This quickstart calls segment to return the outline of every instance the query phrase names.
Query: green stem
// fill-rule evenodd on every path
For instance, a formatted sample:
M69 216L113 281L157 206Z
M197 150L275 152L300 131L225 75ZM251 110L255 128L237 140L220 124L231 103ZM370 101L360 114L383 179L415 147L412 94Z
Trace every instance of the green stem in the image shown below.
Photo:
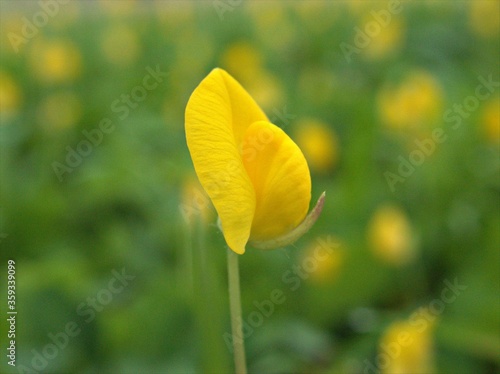
M235 367L236 374L246 374L246 363L244 343L242 328L241 295L240 290L238 255L230 249L227 249L228 261L228 276L230 309L233 344Z
M179 288L184 290L190 299L193 297L194 290L193 255L193 242L192 238L195 233L195 231L190 224L184 224L184 248L181 248L180 258L180 262L178 278L178 284Z
M193 299L195 316L199 331L199 347L200 373L228 373L230 368L226 347L223 341L220 337L224 334L223 317L227 315L226 307L221 301L224 290L218 287L220 284L217 269L215 265L216 258L213 256L209 256L210 247L207 245L208 241L206 227L201 220L196 220L193 230L194 234L192 240L193 246L193 250L191 258L193 271L192 275L193 287Z

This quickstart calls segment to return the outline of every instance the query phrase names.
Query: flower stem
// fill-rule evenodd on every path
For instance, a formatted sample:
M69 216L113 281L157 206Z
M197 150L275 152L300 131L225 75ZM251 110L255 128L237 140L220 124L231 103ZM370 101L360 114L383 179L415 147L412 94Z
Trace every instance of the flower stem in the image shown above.
M228 373L231 366L229 361L225 343L220 337L225 331L224 319L227 315L227 307L222 301L225 290L221 286L217 265L218 260L223 259L218 256L224 254L220 252L217 256L210 256L211 249L207 235L206 225L200 220L195 220L192 230L193 237L190 241L192 245L192 277L193 291L191 300L193 304L194 317L198 332L196 339L199 350L197 360L199 364L199 373Z
M242 328L242 319L241 304L240 287L239 274L238 255L230 249L227 249L228 261L228 281L231 321L233 344L235 367L236 374L246 374L246 363L244 343Z

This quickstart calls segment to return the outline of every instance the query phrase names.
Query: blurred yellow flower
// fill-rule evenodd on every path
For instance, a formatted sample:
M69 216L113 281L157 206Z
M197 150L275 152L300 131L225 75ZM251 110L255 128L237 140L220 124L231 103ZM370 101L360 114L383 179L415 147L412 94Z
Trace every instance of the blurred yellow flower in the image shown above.
M310 281L316 284L329 284L335 281L338 277L340 275L342 266L345 260L345 252L344 247L340 241L336 238L331 238L328 242L335 242L335 246L327 246L317 241L311 242L305 249L302 254L302 259L301 263L304 264L309 260L315 263L314 270L310 272Z
M250 43L243 41L239 41L229 46L221 57L221 64L223 68L231 72L236 79L243 84L256 100L261 104L264 109L270 109L280 105L283 98L283 94L280 82L271 74L266 71L263 65L262 56L260 52Z
M231 71L235 78L240 81L247 83L257 78L262 68L262 58L260 53L254 46L247 42L241 41L228 46L221 58L221 64L226 70Z
M81 72L82 64L80 51L72 41L63 39L56 39L48 41L38 39L33 41L33 47L31 51L31 68L34 74L41 82L49 84L71 82L80 76Z
M436 124L442 111L443 99L442 89L438 81L429 73L422 71L414 71L408 75L404 81L398 86L388 85L382 89L378 96L378 107L380 116L383 123L388 127L394 130L429 130Z
M160 26L165 26L165 30L167 33L171 33L173 29L184 28L192 29L193 28L188 26L195 22L195 9L199 5L195 2L189 1L182 1L182 6L180 6L180 2L176 2L161 0L155 0L153 4L153 11L158 17L160 22Z
M339 143L336 135L333 130L328 124L316 119L305 119L297 121L296 125L297 129L296 134L296 139L297 143L302 150L312 170L321 173L328 173L334 168L338 161L339 155Z
M500 0L477 0L469 2L470 11L469 16L469 23L472 30L482 37L498 37L500 30Z
M131 27L124 24L116 24L105 30L101 43L101 48L106 59L111 63L118 66L128 66L136 61L140 53L140 44L138 34Z
M270 249L289 244L308 231L319 215L323 205L324 193L313 211L306 217L311 196L311 181L306 160L298 147L280 128L269 122L265 114L240 84L225 71L217 68L206 77L193 92L187 104L185 116L185 127L187 143L198 178L212 201L218 213L221 227L228 246L236 253L243 254L248 240L256 248Z
M385 57L400 48L403 40L404 32L404 25L402 19L393 18L386 27L381 27L380 31L362 51L369 60L377 60Z
M37 119L40 124L47 129L52 130L59 130L74 127L81 118L81 112L82 108L81 101L75 93L68 91L62 91L50 95L44 98L37 109Z
M99 3L103 11L104 11L111 15L116 16L124 16L131 15L137 7L137 0L122 0L118 1L114 0L100 0Z
M261 105L266 110L276 109L282 107L284 98L284 92L280 81L273 75L263 70L261 70L259 79L255 79L245 86L252 95Z
M186 223L192 226L196 219L199 219L204 222L208 222L212 214L210 199L197 179L189 176L185 181L182 187L181 203L179 207L182 216Z
M12 77L6 73L0 71L0 115L5 116L17 115L21 102L22 95L20 89L18 85Z
M382 373L393 374L434 373L433 356L433 336L435 324L433 318L426 319L421 315L416 318L410 318L409 320L397 321L390 325L382 337L380 343L377 365Z
M386 204L379 207L371 218L368 228L368 233L369 245L375 256L387 263L398 266L406 264L410 262L415 258L416 250L413 240L412 229L406 214L398 207L390 204Z
M484 134L487 140L492 143L500 143L500 97L495 97L497 98L491 100L486 103L483 112L482 121L484 130Z

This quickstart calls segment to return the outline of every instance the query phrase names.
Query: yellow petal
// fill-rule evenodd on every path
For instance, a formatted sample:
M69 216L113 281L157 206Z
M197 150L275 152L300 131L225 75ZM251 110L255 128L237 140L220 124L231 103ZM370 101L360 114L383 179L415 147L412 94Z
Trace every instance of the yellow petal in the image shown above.
M311 211L299 225L292 230L280 236L271 239L259 241L253 240L250 243L253 247L261 249L272 249L281 248L289 245L295 242L306 233L310 230L315 223L319 217L322 211L324 204L325 200L326 192L323 192L317 202L315 206Z
M214 69L200 84L192 94L186 107L185 120L185 127L187 142L198 178L212 201L219 216L223 232L228 246L235 252L240 254L244 253L246 244L249 238L256 205L256 198L254 188L245 169L241 155L241 144L248 127L254 122L267 119L264 113L240 84L224 71L220 69Z
M257 121L247 128L242 148L243 162L255 190L256 206L251 232L251 240L256 241L267 240L281 236L291 231L302 222L308 211L311 197L311 180L307 163L300 149L280 128L266 121Z

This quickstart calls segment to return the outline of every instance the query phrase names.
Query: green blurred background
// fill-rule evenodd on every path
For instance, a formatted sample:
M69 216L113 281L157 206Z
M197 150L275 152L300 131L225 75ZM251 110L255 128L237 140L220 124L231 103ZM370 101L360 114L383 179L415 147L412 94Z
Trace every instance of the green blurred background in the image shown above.
M0 217L1 372L86 373L223 373L233 371L232 357L223 336L230 331L224 239L216 226L216 213L196 181L183 131L184 109L190 94L214 66L222 67L243 84L272 120L299 144L310 164L314 202L322 191L327 191L325 210L313 229L291 247L267 252L250 249L239 259L249 372L258 373L500 373L500 219L499 215L500 71L500 2L496 0L462 2L274 1L11 1L1 1L0 105L1 186ZM16 368L7 365L7 259L16 261ZM328 245L328 256L317 258L317 247ZM270 304L272 291L283 293L279 303Z

